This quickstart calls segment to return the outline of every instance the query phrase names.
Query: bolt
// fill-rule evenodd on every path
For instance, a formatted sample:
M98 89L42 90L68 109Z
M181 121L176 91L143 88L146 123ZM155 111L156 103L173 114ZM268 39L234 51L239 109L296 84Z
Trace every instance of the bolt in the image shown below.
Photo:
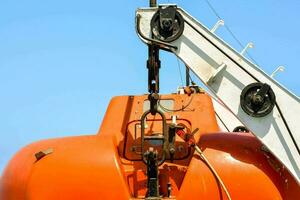
M165 30L170 30L170 29L172 25L172 21L170 20L163 20L162 22L162 26L164 27L161 27Z
M171 154L174 154L175 152L175 148L173 147L171 147L169 151L170 151Z
M264 102L264 98L260 95L254 95L251 100L252 100L252 103L256 105L262 105Z

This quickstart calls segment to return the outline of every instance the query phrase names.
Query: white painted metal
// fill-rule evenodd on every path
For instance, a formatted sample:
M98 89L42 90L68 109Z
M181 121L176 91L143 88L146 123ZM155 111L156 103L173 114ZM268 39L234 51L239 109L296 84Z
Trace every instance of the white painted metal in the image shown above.
M218 124L221 131L226 132L232 132L235 128L239 126L243 126L243 122L242 124L233 113L229 111L227 107L224 105L216 98L211 94L210 94L212 98L215 111Z
M218 100L252 132L261 140L264 144L283 164L294 176L300 184L300 156L295 143L300 146L300 124L297 118L300 113L300 99L293 94L278 83L272 78L230 46L182 9L178 8L178 10L182 15L185 21L183 34L180 38L170 44L177 47L177 50L170 48L171 51L184 62L219 99ZM276 96L276 105L272 112L267 116L259 118L255 118L248 115L244 112L240 106L240 95L243 89L248 85L255 82L259 82L266 83L271 86ZM144 42L149 43L144 37L151 38L150 24L151 18L158 8L146 8L137 10L140 32L143 36L139 35ZM291 135L294 137L295 144L293 141Z
M272 78L274 78L277 73L280 72L284 72L285 71L285 67L283 66L279 66L271 75Z
M225 23L224 20L220 19L221 20L218 20L211 30L212 34L213 33L221 26L224 26Z
M244 55L247 51L249 48L254 48L254 44L251 42L249 42L241 52L241 55Z

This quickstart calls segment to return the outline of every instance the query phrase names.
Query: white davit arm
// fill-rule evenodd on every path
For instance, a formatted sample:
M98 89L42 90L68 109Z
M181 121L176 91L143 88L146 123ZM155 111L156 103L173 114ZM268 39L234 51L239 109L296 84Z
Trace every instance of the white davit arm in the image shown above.
M300 112L300 102L299 98L286 89L265 73L257 66L245 58L202 24L196 20L186 12L180 8L175 7L184 23L183 30L179 37L169 41L157 37L157 30L153 30L153 23L152 19L160 8L152 8L138 9L136 15L136 23L138 35L145 43L158 45L165 49L170 51L180 58L219 99L240 121L246 127L263 142L263 143L282 163L295 177L300 183L300 156L299 152L300 140L300 124L299 120ZM256 110L251 114L251 108L247 115L247 109L261 99L252 99L254 93L259 93L270 99L274 98L273 107L263 103L263 107L260 111ZM244 107L241 106L242 93L245 98ZM261 83L257 85L248 86L254 83ZM164 17L168 17L168 15L158 15ZM251 101L251 105L249 105L249 97ZM275 97L272 97L272 90Z

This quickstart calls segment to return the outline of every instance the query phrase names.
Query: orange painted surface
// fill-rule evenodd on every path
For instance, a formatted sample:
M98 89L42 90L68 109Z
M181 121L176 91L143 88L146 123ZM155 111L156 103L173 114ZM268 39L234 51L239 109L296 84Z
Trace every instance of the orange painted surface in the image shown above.
M139 147L140 141L140 118L143 113L144 102L148 97L145 95L132 97L126 96L113 98L108 108L100 129L96 135L71 137L45 140L31 144L19 151L8 164L0 180L0 200L67 200L86 199L90 200L103 199L144 199L147 191L146 165L140 161L141 156ZM207 94L196 94L192 102L185 110L174 113L165 113L168 123L172 114L178 117L177 122L183 124L191 130L199 129L195 136L198 143L207 158L212 164L227 187L233 199L249 200L258 199L263 200L300 199L300 187L293 178L271 154L262 150L262 144L250 134L242 133L220 133L211 100ZM216 200L227 199L224 192L210 170L193 149L189 149L182 139L177 136L175 145L177 150L173 164L168 160L159 168L160 178L160 192L163 199L177 199L182 200L199 199ZM148 116L146 134L150 135L161 131L161 125L160 118ZM180 108L188 102L191 97L184 95L167 95L162 98L172 100L174 109ZM34 153L52 148L53 152L37 161ZM168 181L172 186L171 198L166 198ZM154 145L149 143L144 146ZM156 149L160 152L158 145Z

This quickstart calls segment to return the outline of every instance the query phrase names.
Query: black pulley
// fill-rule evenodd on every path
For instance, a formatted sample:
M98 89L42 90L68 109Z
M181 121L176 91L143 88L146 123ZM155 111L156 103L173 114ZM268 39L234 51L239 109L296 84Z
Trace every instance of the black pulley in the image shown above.
M245 127L243 126L238 126L232 130L234 131L232 132L239 132L242 133L240 132L247 133L250 131Z
M154 38L165 42L171 42L177 39L182 35L184 28L184 20L181 14L177 11L177 7L175 6L169 6L165 7L159 7L158 11L155 13L151 21L151 27L152 33Z
M241 94L240 99L241 108L249 115L255 117L263 117L269 114L273 109L276 102L276 98L274 93L272 89L268 84L258 83L252 83L244 88Z

